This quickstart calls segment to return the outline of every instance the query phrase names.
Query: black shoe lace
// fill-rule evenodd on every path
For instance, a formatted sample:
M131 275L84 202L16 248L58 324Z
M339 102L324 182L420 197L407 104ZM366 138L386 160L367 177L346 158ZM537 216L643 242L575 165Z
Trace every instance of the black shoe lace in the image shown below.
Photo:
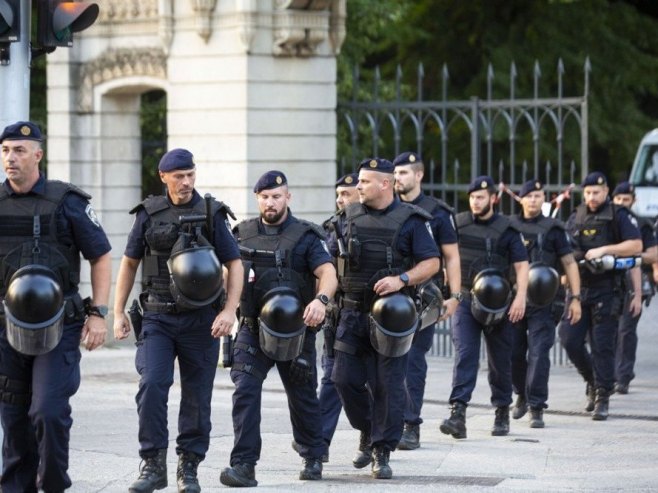
M142 461L143 466L141 468L140 472L139 479L146 479L153 475L159 474L159 470L160 468L157 463L157 458L147 458Z

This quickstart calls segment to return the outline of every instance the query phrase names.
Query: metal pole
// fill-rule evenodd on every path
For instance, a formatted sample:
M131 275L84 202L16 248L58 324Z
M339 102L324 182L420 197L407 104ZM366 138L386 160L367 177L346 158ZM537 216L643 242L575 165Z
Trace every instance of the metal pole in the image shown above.
M20 41L10 43L10 47L8 65L0 65L0 131L6 126L19 120L29 120L30 84L30 73L31 55L30 51L31 17L31 0L21 0L20 5Z

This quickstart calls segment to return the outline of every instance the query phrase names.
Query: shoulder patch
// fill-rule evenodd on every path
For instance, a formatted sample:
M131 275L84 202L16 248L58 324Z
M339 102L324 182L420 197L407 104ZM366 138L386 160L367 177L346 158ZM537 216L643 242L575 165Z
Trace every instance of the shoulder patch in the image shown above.
M100 228L100 223L94 210L91 204L87 204L86 209L85 207L85 212L90 221L97 227Z
M431 237L434 239L434 237L430 223L427 220L425 223L426 228L428 231Z

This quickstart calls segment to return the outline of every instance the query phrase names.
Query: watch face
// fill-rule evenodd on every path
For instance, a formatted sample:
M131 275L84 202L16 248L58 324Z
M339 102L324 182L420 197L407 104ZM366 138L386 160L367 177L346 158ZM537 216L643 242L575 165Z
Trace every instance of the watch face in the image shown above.
M105 305L97 305L99 306L92 307L98 314L104 317L107 316L108 312L109 311L107 306Z
M399 277L403 282L406 286L409 282L409 276L405 273L404 273L399 276Z
M326 305L328 304L330 300L329 300L328 296L327 296L323 294L319 294L317 297L322 303Z

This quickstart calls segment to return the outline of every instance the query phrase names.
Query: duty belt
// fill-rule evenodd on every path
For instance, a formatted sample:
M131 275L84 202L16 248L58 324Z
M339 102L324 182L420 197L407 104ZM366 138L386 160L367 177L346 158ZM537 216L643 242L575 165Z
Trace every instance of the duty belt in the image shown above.
M144 312L148 311L160 313L174 314L179 313L176 303L172 302L154 302L143 300L141 300L141 305Z
M341 297L339 301L339 307L342 308L350 309L358 311L363 311L363 305L362 301L360 301L344 298L346 297Z

